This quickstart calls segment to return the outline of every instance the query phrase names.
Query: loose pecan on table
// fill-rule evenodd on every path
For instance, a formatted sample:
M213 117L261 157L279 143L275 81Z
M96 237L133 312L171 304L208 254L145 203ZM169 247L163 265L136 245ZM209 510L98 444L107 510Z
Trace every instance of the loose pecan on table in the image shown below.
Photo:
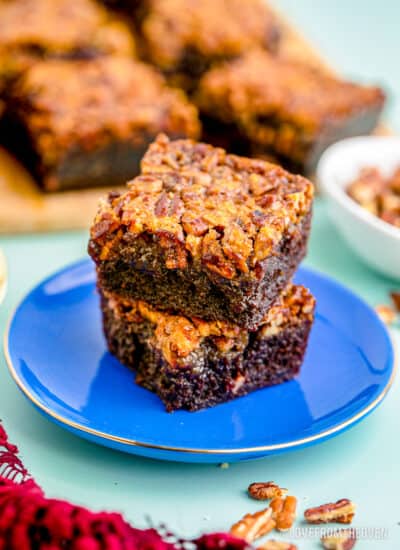
M288 496L285 498L277 497L271 501L270 506L272 510L272 517L276 524L276 529L280 531L284 531L289 530L292 526L296 518L297 499L293 496Z
M289 493L287 489L281 487L272 481L266 482L256 482L249 485L248 490L248 495L257 500L269 500L278 497L282 497Z
M351 550L355 546L356 542L356 535L354 529L341 529L320 538L322 545L325 550Z
M317 507L307 509L304 514L304 516L307 522L312 524L331 523L331 522L338 523L351 523L355 513L355 504L348 499L342 499L334 503L329 503L321 505Z
M250 543L265 535L274 529L275 525L275 521L272 517L273 512L271 508L267 508L253 514L247 514L240 520L231 527L230 532L232 535L245 540Z
M291 543L280 541L271 540L267 540L264 544L258 547L257 550L297 550L297 546Z

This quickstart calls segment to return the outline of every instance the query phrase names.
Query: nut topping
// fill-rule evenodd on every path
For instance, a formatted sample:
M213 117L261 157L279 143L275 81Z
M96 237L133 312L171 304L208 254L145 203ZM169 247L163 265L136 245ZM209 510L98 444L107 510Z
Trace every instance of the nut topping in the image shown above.
M353 181L349 186L347 190L348 195L365 209L374 215L386 222L400 228L400 168L393 174L388 177L384 176L377 168L367 168L362 169L355 181Z
M382 304L384 305L379 305L375 307L375 310L378 315L383 322L387 325L391 325L395 321L396 317L396 313L392 307Z
M297 546L291 543L281 541L269 540L262 544L264 545L259 546L257 550L297 550Z
M272 517L276 523L276 529L280 531L285 531L291 528L296 518L297 499L293 496L287 496L285 499L278 497L272 500L270 507L272 510Z
M321 540L322 546L327 550L351 550L355 546L356 542L356 535L354 529L344 529L336 531L332 534L327 535L322 537Z
M310 508L305 511L304 516L307 522L313 524L330 523L330 522L350 524L355 514L355 505L348 499L342 499L334 503L324 504L314 508Z
M257 500L268 500L273 499L277 497L281 497L285 496L288 492L288 490L280 487L275 483L271 481L266 482L256 482L249 485L248 490L248 495Z
M249 543L251 543L257 539L265 535L274 529L275 525L275 521L271 518L273 513L272 508L268 508L253 514L247 514L239 521L232 526L230 532L234 536L243 539Z

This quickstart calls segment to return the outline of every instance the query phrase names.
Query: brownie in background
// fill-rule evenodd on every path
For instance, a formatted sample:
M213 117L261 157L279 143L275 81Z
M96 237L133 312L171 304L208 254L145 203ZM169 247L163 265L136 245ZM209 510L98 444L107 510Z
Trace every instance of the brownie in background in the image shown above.
M169 88L160 74L151 67L127 57L106 56L87 60L50 60L38 62L28 69L10 90L2 134L8 148L18 156L37 179L45 190L50 191L103 185L114 186L123 184L138 173L140 159L148 145L159 132L165 132L174 137L197 137L200 131L197 110L187 99L182 91Z
M0 93L9 83L38 60L55 57L84 58L105 54L134 55L136 50L133 34L128 26L105 8L92 0L0 0Z
M264 387L290 380L298 373L303 360L314 315L315 300L305 287L290 284L269 310L261 325L256 332L251 333L237 326L220 321L210 322L158 311L142 301L130 301L101 290L104 330L110 351L125 365L136 370L136 383L154 392L162 399L168 411L183 409L193 411L227 401Z
M264 0L203 0L199 1L177 0L144 0L140 2L129 0L117 0L111 4L122 9L135 25L139 39L141 54L146 60L160 68L169 78L172 83L187 90L194 89L199 76L217 62L237 57L254 47L264 47L271 51L276 51L279 42L280 32L278 21Z
M370 133L376 126L384 104L384 93L380 88L363 86L336 78L300 62L271 55L262 50L254 50L240 58L213 69L203 76L194 99L201 111L204 130L204 139L217 145L222 145L231 152L259 157L271 155L290 170L308 173L313 171L322 152L329 144L346 137Z
M98 283L103 290L117 293L125 298L145 300L154 307L208 320L228 321L251 330L256 329L270 307L287 284L305 254L310 225L313 194L313 186L307 179L290 174L278 166L257 160L228 155L224 150L190 140L171 141L161 135L150 147L142 162L142 175L128 183L128 189L120 195L114 193L101 202L99 210L92 226L89 252L97 265Z

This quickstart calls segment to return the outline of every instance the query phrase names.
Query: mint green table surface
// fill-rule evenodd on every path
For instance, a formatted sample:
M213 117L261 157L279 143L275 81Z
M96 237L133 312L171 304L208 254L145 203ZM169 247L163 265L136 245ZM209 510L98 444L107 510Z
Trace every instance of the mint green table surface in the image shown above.
M23 398L10 379L5 362L0 359L0 416L14 441L18 443L27 465L48 495L70 499L96 509L118 510L138 526L145 526L147 515L156 523L165 522L181 536L193 536L202 531L225 530L244 513L259 509L261 505L247 498L245 491L251 481L274 480L289 488L299 499L299 513L307 506L346 497L352 498L358 505L354 526L371 529L364 532L368 540L359 541L357 548L369 550L386 548L396 550L400 549L400 389L398 379L385 401L374 413L350 431L315 447L253 462L233 464L227 470L214 465L196 465L160 462L122 454L85 442L47 421ZM380 81L400 99L400 64L397 59L400 48L400 3L396 0L351 0L278 0L277 5L288 14L331 61L347 75ZM9 262L9 289L5 302L0 308L0 328L4 331L8 317L20 298L36 283L56 269L85 255L87 235L83 232L1 238L0 242ZM372 305L388 301L388 291L397 285L372 272L352 254L327 218L323 201L319 199L316 205L311 243L307 264L332 275L356 291ZM400 131L400 101L392 102L388 111L391 126ZM301 550L319 548L318 540L306 532L296 542ZM396 342L400 343L399 330L392 331Z

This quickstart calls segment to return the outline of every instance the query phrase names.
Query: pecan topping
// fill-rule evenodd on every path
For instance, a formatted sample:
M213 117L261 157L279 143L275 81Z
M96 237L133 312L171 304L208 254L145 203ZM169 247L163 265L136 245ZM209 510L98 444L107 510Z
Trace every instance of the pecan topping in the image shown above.
M232 535L245 540L250 543L265 535L274 529L275 525L275 522L272 518L272 508L267 508L253 514L247 514L239 521L232 526L230 532Z
M280 34L280 26L275 16L263 0L230 0L228 4L225 0L201 0L201 2L191 2L189 7L186 0L165 0L167 1L145 2L141 9L143 20L140 28L147 55L152 63L167 71L179 69L184 52L195 52L207 60L235 57L255 46L260 46L275 50ZM223 22L223 30L221 33L221 22ZM198 65L203 68L204 61Z
M374 308L376 312L380 318L385 324L389 325L393 324L396 318L396 313L392 307L382 304L384 305L379 305Z
M273 499L277 497L282 497L287 494L288 490L280 487L275 483L271 481L266 482L256 482L249 485L248 490L249 495L253 498L257 500L268 500Z
M322 537L321 540L322 546L327 550L351 550L355 546L356 542L356 532L352 529L341 529L333 533Z
M261 49L252 49L233 61L213 67L201 79L195 95L195 102L206 115L235 124L239 131L254 143L259 151L268 151L289 157L301 163L305 163L311 146L330 125L342 124L357 113L383 107L385 93L379 88L362 86L341 80L316 69L308 64L291 59L287 56L273 56ZM297 99L293 100L293 89Z
M296 518L297 500L294 496L288 496L285 498L277 497L272 500L270 507L272 510L272 516L276 523L276 528L280 531L285 531L291 528Z
M185 269L190 262L197 262L210 271L230 280L242 273L257 278L262 272L264 261L272 254L282 238L288 234L310 210L313 196L312 184L300 176L294 176L275 165L262 161L229 155L222 149L189 140L170 141L162 134L149 148L141 163L142 175L128 183L128 190L117 200L123 209L117 211L122 229L137 237L142 234L151 235L157 243L161 234L175 235L188 254L185 262L180 247L175 250L181 256L174 261L174 247L167 256L166 268ZM101 204L95 224L100 222L110 208L116 214L115 205L112 200L107 204ZM92 238L96 240L96 234L92 231Z
M157 130L197 137L199 133L199 123L197 110L180 90L169 88L161 75L150 66L125 56L96 56L92 59L46 59L38 61L25 71L11 93L16 105L24 105L24 121L47 168L57 165L70 146L88 152L103 147L114 141L129 142L133 147L142 145L144 133L154 134ZM72 2L66 2L68 8Z
M271 540L267 540L264 544L258 547L257 550L297 550L297 546L291 543L280 541Z
M125 299L115 294L103 291L103 295L116 317L123 318L130 322L140 324L144 322L149 322L152 326L154 346L161 351L166 361L173 367L184 365L187 357L193 352L199 349L206 338L219 350L226 352L233 350L244 350L248 343L249 332L231 323L220 321L205 321L195 317L191 318L154 309L149 304L142 301ZM288 322L297 322L302 323L306 318L311 320L315 301L307 289L290 284L281 295L278 303L270 309L265 319L265 324L254 336L263 338L283 330ZM233 385L230 389L233 393L238 392L245 381L245 377L239 373ZM283 495L286 489L281 489ZM117 233L116 238L121 238Z
M317 507L307 509L304 514L306 521L313 524L328 523L334 522L335 523L351 523L355 513L355 505L348 499L342 499L334 503L329 503L321 505Z

